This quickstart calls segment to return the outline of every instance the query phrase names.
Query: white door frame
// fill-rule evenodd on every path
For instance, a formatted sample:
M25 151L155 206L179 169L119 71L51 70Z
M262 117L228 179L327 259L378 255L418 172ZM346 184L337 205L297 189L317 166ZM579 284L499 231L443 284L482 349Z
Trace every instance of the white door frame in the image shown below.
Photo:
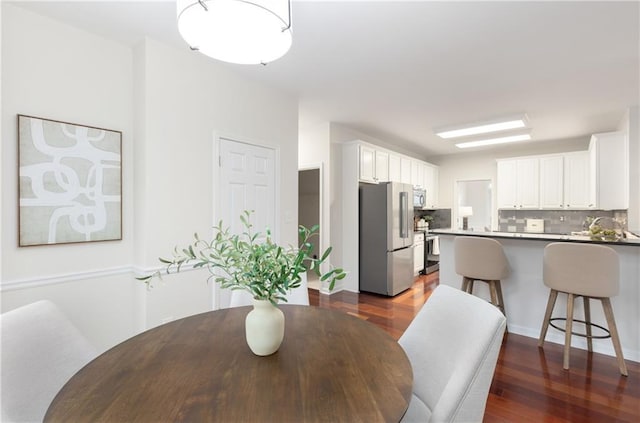
M281 238L281 225L279 220L281 204L281 190L280 147L261 140L248 139L244 137L214 131L212 136L213 140L212 156L212 178L213 182L212 205L212 226L217 225L221 217L219 211L222 206L221 190L220 144L222 139L257 147L270 149L274 151L274 174L275 178L274 197L275 204L274 217L274 228L271 228L272 232L272 237L275 242L279 243ZM220 289L217 283L212 283L212 309L220 309Z
M329 223L324 221L325 214L324 211L324 192L323 169L323 163L319 162L299 166L298 171L313 170L318 169L319 173L319 218L320 230L318 236L319 241L318 248L319 253L322 254L326 248L325 246L325 242L327 238L326 233L328 233L329 227ZM329 267L328 263L324 263L320 266L323 273L328 271Z
M490 218L491 222L490 227L491 230L497 230L497 224L498 220L497 209L494 208L496 195L495 188L496 186L494 178L484 178L480 177L478 178L457 179L453 181L453 197L451 229L456 230L460 228L461 222L458 221L459 215L458 194L459 196L458 183L461 182L489 181L491 185L491 197L490 212L491 210Z

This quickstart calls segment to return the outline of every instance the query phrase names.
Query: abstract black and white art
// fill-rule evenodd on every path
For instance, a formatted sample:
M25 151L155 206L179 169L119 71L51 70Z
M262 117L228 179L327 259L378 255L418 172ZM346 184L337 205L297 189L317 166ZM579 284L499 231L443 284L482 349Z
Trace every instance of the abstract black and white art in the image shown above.
M25 246L114 240L122 239L121 148L122 132L22 115L18 115L19 197L19 246Z

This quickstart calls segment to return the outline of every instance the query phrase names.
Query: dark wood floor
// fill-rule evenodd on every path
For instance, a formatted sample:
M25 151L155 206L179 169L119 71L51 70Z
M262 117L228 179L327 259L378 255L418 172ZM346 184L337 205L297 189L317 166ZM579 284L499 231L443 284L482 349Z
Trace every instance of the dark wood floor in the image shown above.
M562 370L562 345L546 342L544 349L537 348L537 339L507 333L504 339L487 403L484 422L640 422L640 364L627 360L629 376L625 378L619 374L615 358L578 349L571 349L571 369L567 371ZM310 290L310 301L312 305L340 310L369 321L384 329L395 339L399 338L438 284L438 272L431 275L418 277L411 289L393 298L363 293L340 292L332 295L319 295L318 291Z

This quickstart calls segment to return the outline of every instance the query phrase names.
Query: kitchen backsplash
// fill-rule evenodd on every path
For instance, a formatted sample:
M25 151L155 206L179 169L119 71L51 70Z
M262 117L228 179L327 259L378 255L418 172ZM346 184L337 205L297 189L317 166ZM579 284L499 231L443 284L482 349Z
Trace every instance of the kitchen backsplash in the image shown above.
M451 228L451 209L432 209L430 210L414 210L414 216L416 220L422 217L426 216L430 216L434 219L429 223L429 228L432 229Z
M525 232L526 219L544 219L544 233L565 234L575 231L581 231L587 229L585 222L587 218L604 217L611 217L616 219L622 224L624 229L627 229L627 210L613 211L589 210L576 211L560 210L499 210L499 231L506 232Z

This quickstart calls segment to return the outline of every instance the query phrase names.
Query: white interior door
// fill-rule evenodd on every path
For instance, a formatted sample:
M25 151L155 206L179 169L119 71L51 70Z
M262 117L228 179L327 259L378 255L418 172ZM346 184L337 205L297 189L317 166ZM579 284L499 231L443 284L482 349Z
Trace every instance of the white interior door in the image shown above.
M275 150L268 148L244 143L228 139L220 138L220 194L217 214L223 221L225 226L229 226L234 233L240 233L243 229L239 216L246 210L253 210L251 221L255 230L264 233L268 227L277 238L275 222Z
M259 232L264 235L267 228L271 230L274 240L278 240L279 236L275 218L276 214L276 171L275 150L270 148L245 143L226 138L219 138L219 180L218 195L216 203L216 220L223 220L223 227L230 227L232 232L237 234L241 233L244 229L239 218L245 210L253 210L251 221L254 233ZM221 290L218 284L214 284L214 309L228 307L231 295L230 290Z

